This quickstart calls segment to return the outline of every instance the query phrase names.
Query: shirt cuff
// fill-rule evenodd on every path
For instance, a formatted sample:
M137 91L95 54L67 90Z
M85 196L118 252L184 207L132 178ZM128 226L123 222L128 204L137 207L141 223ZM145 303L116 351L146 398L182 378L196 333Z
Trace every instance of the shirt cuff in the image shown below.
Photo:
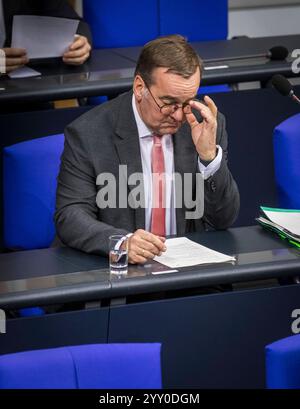
M217 155L206 167L203 163L202 164L200 159L198 156L198 164L199 170L205 180L212 176L220 168L222 159L222 153L223 153L221 145L217 145L218 151Z

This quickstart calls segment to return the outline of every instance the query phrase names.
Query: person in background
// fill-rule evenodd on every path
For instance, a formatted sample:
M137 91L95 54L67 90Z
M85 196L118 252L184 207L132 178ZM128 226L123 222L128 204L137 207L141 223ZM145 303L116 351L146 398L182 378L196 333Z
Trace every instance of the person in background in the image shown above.
M18 15L36 15L68 18L80 20L76 36L73 42L63 56L64 63L71 65L81 65L89 58L91 49L92 42L91 33L88 24L81 19L67 1L63 0L0 0L0 49L2 48L6 55L6 72L10 72L28 63L28 58L25 49L14 48L10 48L12 32L13 16Z

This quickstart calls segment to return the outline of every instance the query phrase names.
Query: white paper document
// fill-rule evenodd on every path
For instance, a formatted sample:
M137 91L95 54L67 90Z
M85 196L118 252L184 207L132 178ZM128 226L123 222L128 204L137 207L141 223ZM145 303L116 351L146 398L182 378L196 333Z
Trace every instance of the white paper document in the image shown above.
M167 251L160 256L156 256L154 260L167 266L171 268L185 267L202 264L227 262L235 261L235 257L229 256L210 249L197 243L192 241L187 238L183 237L184 238L175 238L166 240Z
M11 47L22 48L26 49L27 53L29 59L42 58L61 57L71 44L73 41L79 24L79 20L43 16L19 15L13 17L12 42Z
M281 209L261 207L262 210L269 220L274 223L278 225L282 228L287 230L294 235L300 236L300 210L295 210Z
M13 79L18 78L27 78L41 75L41 73L31 68L24 66L25 67L21 67L9 73L8 76Z

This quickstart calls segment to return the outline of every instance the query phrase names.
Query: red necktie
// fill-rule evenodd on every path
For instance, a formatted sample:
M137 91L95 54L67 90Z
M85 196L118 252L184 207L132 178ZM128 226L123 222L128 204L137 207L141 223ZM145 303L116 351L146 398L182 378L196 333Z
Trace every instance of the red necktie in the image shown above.
M157 235L165 237L165 167L163 150L162 145L162 137L157 135L153 135L152 162L152 198L153 196L152 209L151 232Z

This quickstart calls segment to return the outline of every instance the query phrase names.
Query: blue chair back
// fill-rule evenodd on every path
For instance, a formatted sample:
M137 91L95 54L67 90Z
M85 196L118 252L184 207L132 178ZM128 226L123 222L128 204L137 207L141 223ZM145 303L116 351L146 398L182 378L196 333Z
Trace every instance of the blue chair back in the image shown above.
M300 389L300 334L282 339L266 346L265 350L266 362L266 387L272 389Z
M184 0L184 8L181 0L159 0L160 7L159 11L160 23L160 35L165 35L178 33L188 38L189 42L227 39L228 33L228 0L213 0L209 1L189 0ZM212 86L201 86L199 90L198 95L210 94L222 92L230 92L231 88L226 84L220 84Z
M4 148L4 156L3 160L4 166L3 176L4 200L4 239L5 247L12 249L20 249L24 250L49 247L55 235L55 228L53 219L55 207L55 199L57 182L56 179L59 171L60 161L60 157L63 150L64 140L64 134L50 136L23 142Z
M278 198L278 206L283 208L294 209L300 209L300 165L299 161L300 155L300 114L297 114L284 121L275 128L273 135L275 176Z
M183 3L179 0L145 0L141 1L135 0L116 0L112 2L101 0L84 0L83 5L83 14L86 21L90 24L95 48L110 48L119 47L142 46L147 42L159 36L171 34L181 34L187 37L189 41L223 40L227 38L228 32L228 0L213 0L209 1L187 0ZM214 86L200 87L199 94L208 94L232 91L226 83ZM101 97L90 98L90 104L98 104L102 102Z
M181 34L187 37L189 41L201 41L226 39L228 34L228 0L213 0L209 1L187 0L183 3L179 0L145 0L141 1L135 0L115 0L111 2L104 0L84 0L83 5L83 17L90 24L95 48L110 48L119 47L142 46L147 42L159 36L171 34Z
M161 344L155 343L151 344L101 344L74 346L43 350L30 351L0 356L0 389L119 389L153 389L162 387L160 356Z
M208 1L190 0L180 1L182 0L159 0L160 35L165 35L178 33L188 38L189 42L226 39L228 34L228 0L212 0Z
M108 1L106 0L85 0L83 3L83 14L84 18L89 24L92 32L94 48L108 48L119 47L142 46L147 42L159 36L158 5L157 0L125 0L127 1L119 0Z

